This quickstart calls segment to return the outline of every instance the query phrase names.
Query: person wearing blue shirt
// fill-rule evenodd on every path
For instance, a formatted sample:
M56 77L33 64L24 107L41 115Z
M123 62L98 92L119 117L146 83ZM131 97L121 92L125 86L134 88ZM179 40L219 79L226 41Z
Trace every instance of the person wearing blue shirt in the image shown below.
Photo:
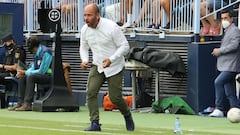
M32 104L34 95L34 91L35 83L40 84L49 84L51 81L51 77L52 73L51 69L52 57L52 53L51 49L50 49L45 46L40 44L40 42L36 36L31 36L27 41L27 45L30 52L34 54L34 56L33 61L30 68L26 70L18 70L17 75L19 79L19 88L18 93L19 99L18 104L10 108L9 109L9 110L22 111L31 111L32 109Z

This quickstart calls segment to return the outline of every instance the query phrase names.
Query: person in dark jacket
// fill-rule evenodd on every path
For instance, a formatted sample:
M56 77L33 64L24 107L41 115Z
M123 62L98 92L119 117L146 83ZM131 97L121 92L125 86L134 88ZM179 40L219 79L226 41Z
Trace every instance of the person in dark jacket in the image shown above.
M13 34L7 34L6 36L2 37L2 39L1 40L4 45L5 49L5 54L3 60L3 64L0 64L0 84L6 85L7 81L6 83L5 77L11 76L14 77L16 75L17 71L18 61L25 62L26 54L23 48L19 46L17 46L12 35Z
M41 45L37 37L36 36L32 36L27 40L27 44L28 48L31 53L34 53L34 56L32 64L30 68L26 70L18 70L17 75L19 79L19 88L18 93L19 99L18 104L14 106L9 108L9 110L24 111L31 111L32 109L32 105L34 94L35 83L40 84L49 84L51 81L51 77L52 73L51 69L52 57L52 50L43 45Z

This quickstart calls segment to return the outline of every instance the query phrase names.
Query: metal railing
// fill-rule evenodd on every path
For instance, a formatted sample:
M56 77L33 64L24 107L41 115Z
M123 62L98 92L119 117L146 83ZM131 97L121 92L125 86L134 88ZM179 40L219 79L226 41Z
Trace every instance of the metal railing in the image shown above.
M5 2L24 3L25 7L24 12L24 32L38 32L40 29L38 15L38 9L44 8L47 9L56 8L61 9L62 23L63 32L69 33L67 32L79 33L81 28L84 24L83 15L84 8L87 4L95 2L99 5L102 16L123 24L129 23L139 29L145 29L146 27L155 28L162 28L166 26L169 21L169 31L184 32L192 32L198 34L200 30L200 20L205 18L211 15L215 14L221 10L226 8L239 2L239 0L231 0L226 4L221 0L221 7L217 8L215 5L215 0L213 0L214 5L210 12L206 7L206 15L200 17L200 0L2 0ZM165 10L168 5L169 7L169 13Z

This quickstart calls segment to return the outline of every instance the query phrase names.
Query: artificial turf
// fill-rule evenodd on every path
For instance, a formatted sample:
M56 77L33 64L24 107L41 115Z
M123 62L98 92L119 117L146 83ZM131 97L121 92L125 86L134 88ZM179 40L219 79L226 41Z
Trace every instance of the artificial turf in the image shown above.
M81 107L79 112L21 112L9 111L5 109L0 109L0 135L83 135L87 134L100 135L157 135L161 134L164 135L172 135L173 133L174 122L176 117L180 117L181 127L182 131L183 129L183 134L188 135L240 135L240 124L233 124L229 122L226 118L214 118L192 115L179 115L155 113L145 113L133 112L134 119L136 128L134 132L130 132L125 130L125 124L123 118L119 112L106 112L101 109L100 114L100 121L102 124L102 132L86 132L82 131L89 125L88 111L86 107Z

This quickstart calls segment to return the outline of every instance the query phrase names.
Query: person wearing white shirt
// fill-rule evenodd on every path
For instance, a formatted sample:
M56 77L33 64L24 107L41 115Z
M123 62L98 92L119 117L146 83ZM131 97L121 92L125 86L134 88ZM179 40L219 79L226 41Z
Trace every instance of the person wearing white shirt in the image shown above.
M120 111L124 117L126 123L126 127L128 131L134 131L134 124L130 110L122 97L122 82L124 71L124 67L125 63L124 56L128 53L129 49L129 44L121 30L119 26L114 22L108 19L100 17L99 9L96 4L90 4L85 7L84 12L84 19L86 24L82 27L81 31L80 52L81 59L82 61L81 66L84 70L90 66L89 61L89 49L91 50L93 55L93 59L88 79L87 88L87 102L89 110L90 119L91 123L89 127L84 130L87 131L102 131L99 122L99 113L97 95L103 83L106 81L108 82L109 91L109 95L111 100L113 104L117 105Z

